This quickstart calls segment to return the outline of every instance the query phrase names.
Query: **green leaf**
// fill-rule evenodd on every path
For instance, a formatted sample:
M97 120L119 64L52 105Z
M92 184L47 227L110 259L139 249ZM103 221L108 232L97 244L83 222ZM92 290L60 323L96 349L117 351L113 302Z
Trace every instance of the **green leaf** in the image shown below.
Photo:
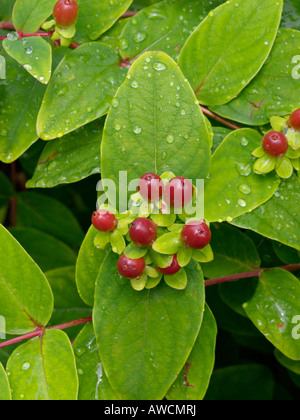
M185 267L190 261L193 255L193 251L191 248L183 247L178 250L177 257L178 265L179 263L180 267Z
M3 172L1 170L0 175L0 223L3 223L6 217L7 212L10 198L15 195L14 189L10 182Z
M117 400L117 397L109 383L100 360L95 334L94 333L92 324L88 323L81 331L74 342L73 346L76 362L79 381L79 389L78 400L86 401L99 400Z
M0 6L0 18L1 20L6 21L11 17L13 8L15 1L16 0L2 0Z
M192 255L195 260L201 263L208 263L214 260L214 254L210 244L207 245L207 246L202 249L193 250L193 254Z
M253 169L256 174L262 175L267 174L271 172L276 168L277 160L276 158L271 156L267 154L263 154L263 156L258 159L254 164ZM255 155L257 151L257 149L256 148Z
M210 161L210 139L203 115L196 101L192 91L175 62L163 52L152 52L144 54L134 62L124 83L120 88L114 100L107 119L102 142L102 176L114 180L121 191L125 186L121 182L119 186L119 171L127 171L128 181L140 178L142 174L150 171L159 174L171 170L190 179L196 178L201 179L207 175ZM177 159L180 152L182 159Z
M232 130L228 129L224 127L213 127L214 136L213 139L213 145L212 152L214 153L215 151L220 145L226 137L230 134Z
M41 37L36 36L34 37L27 37L22 39L12 40L8 38L3 41L3 46L7 53L20 64L35 78L41 83L46 84L49 82L51 76L52 60L52 52L51 45Z
M168 227L174 224L176 220L176 215L174 214L153 214L152 216L151 214L151 219L159 226L164 227Z
M270 401L273 399L274 385L274 380L271 370L265 366L256 364L246 364L242 365L232 366L218 369L213 373L209 389L204 400L219 401L217 400L240 401Z
M48 86L38 118L37 125L37 132L42 139L48 140L60 137L92 121L107 113L113 96L125 77L126 70L118 66L119 62L118 56L114 50L105 44L96 42L82 45L66 55L56 69ZM96 96L94 92L98 92Z
M40 269L20 245L4 227L0 224L0 254L6 258L0 258L0 299L1 315L5 320L5 329L2 333L21 335L35 330L37 326L45 326L48 322L51 316L53 307L53 296L49 284Z
M60 139L57 139L47 143L38 161L33 177L26 184L26 188L51 188L61 184L72 183L77 182L93 174L100 173L100 143L102 135L103 125L101 120L98 122L93 122L78 129Z
M212 1L206 0L182 0L178 1L166 0L143 9L126 23L119 41L121 55L125 58L134 58L139 54L149 50L162 51L169 54L172 58L177 60L181 49L189 36L211 9L215 8L222 3L222 0L216 0Z
M27 228L18 227L10 229L10 232L15 238L26 250L32 258L44 272L56 268L58 268L75 264L76 260L76 255L74 251L62 242L50 235L32 228Z
M91 2L88 0L78 0L79 10L79 14L76 26L77 31L75 39L78 42L82 43L95 40L112 26L118 19L129 7L133 0L94 0Z
M11 400L11 392L9 383L8 378L4 369L1 363L0 364L0 401L6 401Z
M215 350L217 331L217 325L213 315L208 306L206 304L202 325L196 341L192 351L186 362L185 366L168 392L166 398L169 400L203 400L207 390L215 362Z
M13 12L13 22L16 29L25 33L33 33L37 31L45 20L52 14L53 8L57 0L17 0Z
M147 253L149 248L137 247L132 241L126 248L124 251L124 255L128 258L133 259L138 259L144 257Z
M299 262L300 264L300 252L279 242L272 242L272 245L275 252L277 256L280 260L286 264L294 264Z
M258 281L257 276L252 278L240 279L237 281L233 281L220 284L218 288L219 293L221 298L223 302L233 310L242 316L247 317L246 313L243 307L244 303L252 298L255 292L257 287Z
M6 163L11 163L23 154L32 144L38 140L38 136L36 132L36 120L41 103L45 88L40 82L31 77L25 69L0 49L0 53L5 57L6 63L6 80L0 80L0 160Z
M210 279L256 270L260 267L261 261L255 245L252 240L238 229L235 229L226 224L220 224L217 229L214 225L211 226L212 236L211 244L214 255L214 260L202 266L205 277Z
M234 220L232 224L239 227L252 230L262 235L281 242L300 251L300 220L299 211L300 189L300 183L298 178L294 175L291 179L282 181L278 189L270 200L253 211Z
M201 325L204 307L204 284L202 274L198 264L193 262L186 268L189 280L187 287L184 291L173 290L162 281L155 289L138 292L133 290L130 284L120 286L115 268L118 256L110 253L104 263L97 279L94 313L94 326L101 358L105 371L112 386L119 398L131 400L162 399L182 368L194 344Z
M209 286L211 287L206 287L206 296L207 302L213 313L216 319L218 327L223 330L231 334L238 335L243 338L252 339L256 339L259 337L264 337L261 334L249 319L248 317L245 317L245 312L243 312L243 316L240 314L241 310L237 311L237 306L236 301L233 305L233 300L230 301L230 307L226 302L225 304L225 299L221 298L219 291L219 287ZM247 299L249 296L247 294Z
M300 360L300 348L299 343L292 332L296 328L293 322L294 317L300 314L300 305L299 301L300 291L300 286L299 281L293 274L281 269L274 269L263 273L260 278L259 285L252 299L243 305L248 316L254 324L274 346L290 359L295 360Z
M251 153L258 147L261 142L261 135L257 132L251 129L246 128L232 132L221 144L213 155L209 179L205 181L205 217L209 222L218 221L229 221L238 216L251 211L272 197L280 182L275 174L270 174L264 177L253 173L253 168L254 158Z
M153 250L162 254L172 255L177 253L181 246L182 246L181 235L180 233L172 232L165 234L161 236L156 240L152 246Z
M165 274L164 279L167 285L175 289L179 290L183 290L186 288L188 281L187 275L185 269L183 268L176 273L177 274L171 275L166 275Z
M290 371L296 373L294 374L300 375L300 361L295 361L288 358L279 351L276 348L274 354L274 355L279 363L283 366Z
M190 82L197 95L200 103L208 105L221 105L228 102L244 89L259 71L266 60L272 48L280 22L283 2L276 0L230 0L211 12L188 39L179 57L179 65ZM230 21L230 30L227 28Z
M71 345L67 336L63 331L55 330L46 330L42 336L31 340L17 348L10 357L7 364L7 370L12 390L12 400L76 400L78 391L78 381L75 363L75 359Z
M122 254L126 247L126 243L124 237L117 229L111 233L110 237L110 241L112 248L113 252L114 252L120 255L121 254Z
M151 259L156 267L165 268L170 266L173 260L173 255L164 255L157 252L152 249L150 249L149 252Z
M279 177L286 179L290 178L293 174L294 170L293 166L291 162L288 158L283 157L281 161L279 163L276 169L276 173L277 173Z
M84 302L88 305L92 307L94 303L94 295L95 285L98 273L101 265L106 254L106 251L96 248L94 244L95 237L98 231L92 226L91 226L85 237L80 249L78 256L76 267L76 282L79 293Z
M298 1L296 0L285 0L284 2L284 6L281 25L283 27L289 28L293 28L299 30L300 28L300 5Z
M53 292L54 298L54 310L49 324L50 326L57 325L83 318L91 316L91 310L81 299L76 288L75 275L75 266L69 266L50 270L45 273ZM74 337L74 330L68 330L68 334L71 334L69 338ZM81 326L77 326L77 330L81 330Z
M212 107L213 111L222 116L249 125L260 125L267 124L272 116L288 115L295 109L300 107L299 95L297 93L299 81L292 75L297 63L293 63L292 59L299 54L299 49L300 35L298 31L287 29L281 29L278 33L277 38L268 60L258 75L241 93L238 97L227 104L222 106Z
M82 229L77 220L70 210L58 200L47 196L27 191L28 192L20 193L17 197L17 217L16 219L18 227L29 227L37 229L56 237L58 239L73 247L80 247L82 241L84 236Z

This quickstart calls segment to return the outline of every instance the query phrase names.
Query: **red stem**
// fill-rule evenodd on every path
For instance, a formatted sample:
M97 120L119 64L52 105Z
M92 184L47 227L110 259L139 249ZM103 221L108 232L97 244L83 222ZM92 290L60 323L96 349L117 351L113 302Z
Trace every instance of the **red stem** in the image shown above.
M58 325L52 327L44 328L39 328L35 331L31 333L21 336L15 338L2 343L0 343L0 349L6 347L10 345L16 344L22 341L40 336L42 336L47 329L51 330L52 329L56 329L61 330L80 325L87 323L92 321L92 317L86 317L88 318L84 318L72 321Z
M1 22L0 25L0 29L12 30L16 30L15 29L14 25L8 22Z
M92 317L84 318L68 322L58 325L46 328L37 328L34 332L21 336L15 338L2 343L0 343L0 349L8 346L14 344L18 343L25 340L34 338L38 336L42 336L47 329L57 329L61 330L69 328L75 326L84 324L92 321ZM241 279L255 277L260 276L264 272L271 270L273 268L268 268L264 269L259 269L249 272L236 274L232 275L209 280L204 283L206 287L214 285L232 281ZM299 263L278 267L290 272L296 271L300 271L300 263Z
M236 280L248 278L261 276L262 273L265 272L269 271L273 268L268 268L264 269L259 269L249 272L231 275L213 279L205 281L205 285L206 287L210 286L227 282L235 281ZM280 267L279 268L283 269L290 272L296 271L300 271L300 263L296 264L292 264Z
M135 16L138 12L139 11L128 11L124 13L120 18L123 19L121 18L126 18Z
M201 109L204 114L213 119L234 130L237 130L242 128L242 127L218 115L206 108L202 106L200 106Z

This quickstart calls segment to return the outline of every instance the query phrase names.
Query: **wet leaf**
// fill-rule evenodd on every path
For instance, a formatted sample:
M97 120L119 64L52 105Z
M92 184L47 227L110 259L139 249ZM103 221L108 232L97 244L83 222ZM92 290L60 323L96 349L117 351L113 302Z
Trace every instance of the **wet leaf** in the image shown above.
M119 66L119 58L115 51L110 47L101 43L96 42L94 43L86 43L66 55L56 69L46 91L42 106L38 116L37 127L37 131L40 137L45 140L55 139L64 135L94 120L107 113L112 99L117 89L124 80L127 70Z
M295 360L300 360L300 348L299 343L295 337L296 324L293 321L295 316L300 314L300 305L299 301L300 291L300 286L299 281L293 274L281 269L274 269L265 272L261 275L258 287L254 295L251 300L244 304L244 308L248 316L254 324L274 346L290 359Z
M115 254L110 254L105 260L97 280L94 313L94 326L101 358L105 371L112 386L119 398L132 400L137 399L162 399L182 368L194 344L201 325L204 307L204 285L201 271L197 263L193 262L186 268L188 276L188 284L184 291L174 290L163 282L153 289L138 292L134 291L130 284L120 285L115 268L119 257Z
M220 105L228 102L236 96L254 77L259 71L266 60L272 48L280 22L283 4L282 0L254 0L250 2L246 0L229 0L210 13L188 39L179 57L179 65L195 91L200 102L207 105ZM230 22L230 30L228 30L228 22Z
M250 212L273 196L280 182L275 174L270 174L264 177L253 172L254 158L251 153L260 145L262 136L256 131L247 128L235 131L228 135L215 152L213 156L209 178L205 182L205 218L209 221L230 221L239 215Z
M75 359L70 341L65 333L59 330L46 330L42 336L31 340L17 348L10 357L7 364L7 370L12 390L12 400L76 400L78 391L78 381L75 363Z
M46 326L52 314L53 306L53 296L49 285L44 275L40 269L22 247L4 227L0 224L0 254L6 258L0 258L0 298L1 316L4 317L5 323L1 323L0 329L5 329L2 333L17 335L21 335L35 330L37 326Z
M300 35L298 31L287 29L281 29L271 52L270 56L258 75L241 93L237 98L225 105L210 108L221 116L250 125L260 125L267 124L272 116L287 115L300 106L300 102L298 92L299 81L296 77L296 68L297 62L293 62L293 57L299 56L299 49Z

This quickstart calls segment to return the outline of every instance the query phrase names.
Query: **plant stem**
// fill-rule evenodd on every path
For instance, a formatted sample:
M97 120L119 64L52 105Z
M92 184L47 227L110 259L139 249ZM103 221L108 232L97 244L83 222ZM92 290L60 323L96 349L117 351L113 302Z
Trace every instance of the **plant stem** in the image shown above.
M128 11L124 13L120 18L122 19L131 17L135 16L138 12L139 11Z
M49 330L56 329L61 330L80 325L87 323L92 321L92 317L86 317L88 318L84 318L68 322L58 325L46 328L37 328L34 332L26 334L4 342L0 344L0 349L6 347L10 345L16 344L22 341L44 335L45 330Z
M215 120L232 129L235 130L241 129L242 127L222 117L218 115L206 108L200 105L200 107L203 113L207 116Z
M208 280L204 283L206 287L218 284L234 281L236 280L248 278L261 276L262 273L266 272L271 270L273 268L268 268L264 269L259 269L249 272L236 274ZM292 264L280 267L279 268L283 269L290 272L296 271L300 271L300 263L296 264Z
M8 22L1 22L0 25L0 29L12 30L16 30L15 29L14 25Z
M55 329L62 330L87 323L92 322L92 317L88 317L80 319L68 322L58 325L46 328L37 328L34 332L0 343L0 349L6 347L10 345L16 344L25 340L34 338L43 335L46 330L50 330ZM265 269L258 269L253 271L226 276L205 281L205 284L206 287L227 282L248 278L260 276L264 272L269 271L273 268L267 268ZM296 263L280 267L277 267L293 273L295 271L300 271L300 263Z

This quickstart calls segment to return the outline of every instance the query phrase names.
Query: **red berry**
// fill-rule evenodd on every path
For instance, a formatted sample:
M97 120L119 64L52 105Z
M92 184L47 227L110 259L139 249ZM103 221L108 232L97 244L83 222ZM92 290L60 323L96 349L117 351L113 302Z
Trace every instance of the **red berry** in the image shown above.
M268 133L267 133L263 139L263 148L266 153L271 156L276 157L283 157L286 153L288 149L288 141L285 135L281 132L272 131Z
M132 224L130 228L129 233L131 239L136 245L140 247L144 247L151 246L157 238L157 226L152 220L144 218L137 218Z
M140 178L138 186L138 190L144 199L150 202L156 202L162 197L163 193L163 187L164 189L163 183L160 177L157 175L153 173L146 173Z
M59 0L55 5L53 11L53 15L57 25L64 28L70 27L72 25L76 22L78 15L78 5L76 1L74 0Z
M178 263L177 257L176 253L173 257L173 261L172 261L171 265L165 268L163 268L157 267L157 268L162 274L167 275L173 275L177 273L181 268Z
M131 279L142 276L146 266L145 262L143 258L135 259L129 259L124 255L122 256L121 256L117 264L117 266L119 274L125 278Z
M289 119L289 125L296 130L300 130L300 108L296 110L291 114L291 115Z
M191 182L187 179L179 176L173 179L166 185L165 190L165 199L168 205L175 208L181 208L191 202L193 195L193 186Z
M182 230L181 237L183 242L185 246L194 249L202 249L210 243L211 239L211 232L208 226L205 221L193 221L184 226Z
M117 225L117 223L118 223L116 218L113 214L108 211L104 210L98 210L93 213L92 218L92 223L95 228L101 231L106 232L113 231Z

